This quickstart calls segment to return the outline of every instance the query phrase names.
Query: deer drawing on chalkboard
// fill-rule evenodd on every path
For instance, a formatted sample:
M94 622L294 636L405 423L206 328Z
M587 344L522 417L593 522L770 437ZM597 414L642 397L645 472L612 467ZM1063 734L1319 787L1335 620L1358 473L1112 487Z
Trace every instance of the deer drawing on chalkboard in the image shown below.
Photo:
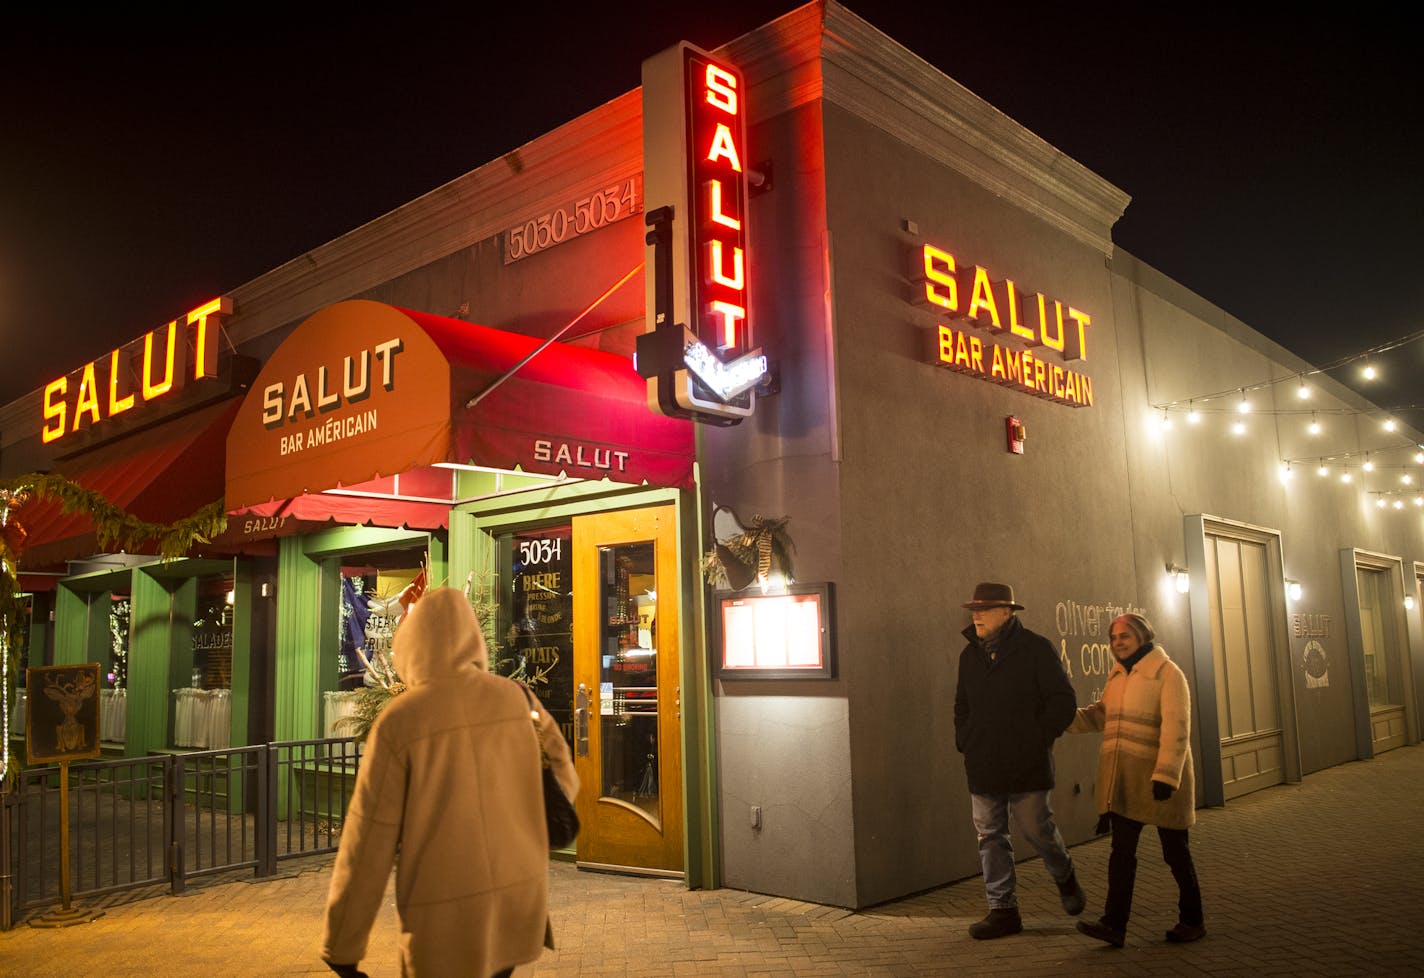
M96 685L93 676L85 673L68 682L57 679L46 679L45 695L58 703L65 718L56 727L58 752L70 753L87 747L84 727L78 722L77 713L84 702L95 695Z

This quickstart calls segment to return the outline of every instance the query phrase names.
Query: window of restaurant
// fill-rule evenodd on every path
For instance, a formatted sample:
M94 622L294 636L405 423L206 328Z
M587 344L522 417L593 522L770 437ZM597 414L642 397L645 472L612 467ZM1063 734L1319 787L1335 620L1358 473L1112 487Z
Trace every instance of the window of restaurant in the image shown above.
M125 570L73 578L61 585L56 597L56 664L94 662L100 665L100 739L102 743L121 745L126 741L132 614L131 571Z
M428 556L426 546L418 545L346 554L339 558L339 608L337 638L334 645L336 688L323 691L322 717L324 737L348 736L350 731L338 726L338 721L352 713L356 705L354 693L392 668L391 648L395 630L406 611L407 590L422 576Z
M193 592L194 610L187 636L174 635L172 674L176 681L189 680L188 685L175 687L171 692L173 703L173 746L186 749L218 749L231 746L231 706L233 667L235 579L232 575L216 574L199 577L189 586ZM175 595L175 604L185 604L182 587Z
M496 539L498 568L493 581L471 591L482 621L493 612L494 627L485 629L490 643L490 671L523 682L537 695L572 745L573 741L573 578L572 526L568 523L501 534ZM485 595L498 591L497 607L484 611Z

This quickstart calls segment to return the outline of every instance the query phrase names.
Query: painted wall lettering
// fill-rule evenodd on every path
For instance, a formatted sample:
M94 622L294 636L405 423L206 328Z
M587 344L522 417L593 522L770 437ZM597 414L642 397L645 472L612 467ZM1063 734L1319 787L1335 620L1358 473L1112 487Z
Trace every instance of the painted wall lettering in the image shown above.
M1146 614L1146 609L1129 604L1120 605L1112 601L1102 604L1084 604L1070 599L1057 602L1054 609L1055 626L1060 637L1060 660L1070 678L1087 677L1096 684L1091 691L1088 704L1101 698L1102 686L1115 661L1108 637L1110 624L1118 616L1127 613Z

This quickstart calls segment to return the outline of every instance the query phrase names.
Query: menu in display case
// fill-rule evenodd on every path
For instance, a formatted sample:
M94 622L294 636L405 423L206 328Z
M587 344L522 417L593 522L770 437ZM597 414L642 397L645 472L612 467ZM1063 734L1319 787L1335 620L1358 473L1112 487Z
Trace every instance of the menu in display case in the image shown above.
M718 593L715 622L718 678L725 679L835 678L834 660L832 586L828 583L793 586L774 594Z

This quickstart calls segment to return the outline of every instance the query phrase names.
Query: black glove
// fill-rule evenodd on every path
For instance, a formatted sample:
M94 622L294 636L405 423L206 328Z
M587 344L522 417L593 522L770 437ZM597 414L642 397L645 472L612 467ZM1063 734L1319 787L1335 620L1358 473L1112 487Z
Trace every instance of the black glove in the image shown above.
M1163 782L1154 780L1152 784L1153 798L1158 801L1164 801L1170 798L1175 789L1170 785Z
M339 964L327 962L328 966L338 975L342 978L370 978L364 972L360 971L356 964Z

